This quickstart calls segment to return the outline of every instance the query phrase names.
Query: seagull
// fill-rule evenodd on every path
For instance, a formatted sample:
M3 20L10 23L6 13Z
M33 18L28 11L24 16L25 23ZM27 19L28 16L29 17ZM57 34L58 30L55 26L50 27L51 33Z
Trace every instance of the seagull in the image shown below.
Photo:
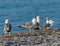
M53 26L54 21L52 20L48 20L48 18L46 18L46 24L43 26L46 27L47 29Z
M53 26L54 22L53 20L49 20L50 26Z
M5 20L4 30L5 34L8 33L10 33L11 29L11 24L10 24L8 19Z
M35 26L36 22L36 19L34 17L31 22L27 22L23 25L18 26L19 28L23 27L21 28L33 28L31 27Z
M40 26L39 27L40 23L40 16L37 16L36 19L36 24L35 25L37 26L34 26L34 30L39 30Z
M40 16L37 16L36 18L37 26L39 26L40 20Z

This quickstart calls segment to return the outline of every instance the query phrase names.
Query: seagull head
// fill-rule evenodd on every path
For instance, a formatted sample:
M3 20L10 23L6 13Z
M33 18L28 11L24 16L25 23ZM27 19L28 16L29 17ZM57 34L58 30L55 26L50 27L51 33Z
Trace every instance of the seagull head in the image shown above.
M6 18L5 23L9 23L9 20L7 19Z
M46 18L46 24L50 22L49 21L47 17Z

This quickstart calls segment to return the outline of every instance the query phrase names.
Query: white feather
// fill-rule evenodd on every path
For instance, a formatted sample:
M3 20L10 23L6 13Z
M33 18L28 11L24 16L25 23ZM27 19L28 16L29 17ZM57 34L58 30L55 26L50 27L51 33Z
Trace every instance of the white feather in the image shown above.
M36 19L34 17L32 20L32 24L35 25L36 23Z
M50 26L53 26L54 21L53 20L49 20Z
M53 26L54 21L52 20L48 20L48 18L46 18L46 24L48 24L49 22L50 26Z
M49 21L47 17L46 20L46 24L50 22Z
M5 21L5 24L10 22L9 21L7 18Z
M40 16L37 16L36 19L37 23L40 23Z
M9 20L7 18L5 21L5 24L9 23ZM4 25L4 30L3 30L6 35L7 32L5 28L5 27Z

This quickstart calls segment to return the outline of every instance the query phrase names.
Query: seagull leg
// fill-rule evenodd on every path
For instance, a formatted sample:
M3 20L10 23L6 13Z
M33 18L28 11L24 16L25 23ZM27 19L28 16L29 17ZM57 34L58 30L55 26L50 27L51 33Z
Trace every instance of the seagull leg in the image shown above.
M9 35L10 37L10 33L9 31Z
M30 33L32 33L32 28L30 28Z

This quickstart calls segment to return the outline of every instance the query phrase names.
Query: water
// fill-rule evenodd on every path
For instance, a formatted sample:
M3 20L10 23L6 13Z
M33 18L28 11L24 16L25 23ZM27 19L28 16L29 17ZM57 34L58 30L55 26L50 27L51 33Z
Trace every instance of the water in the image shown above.
M40 22L41 25L45 23L45 20L43 18L48 17L49 19L53 19L55 22L53 26L54 27L60 28L60 20L59 22L60 18L60 0L0 0L0 34L1 34L5 33L3 31L4 25L4 21L7 17L9 19L11 24L12 24L12 31L10 32L20 32L21 31L26 32L27 31L28 32L30 30L26 29L27 30L20 28L20 29L16 27L19 25L21 25L25 23L26 22L31 21L33 17L35 17L39 15L39 16L44 17L42 18L41 19L41 24Z

